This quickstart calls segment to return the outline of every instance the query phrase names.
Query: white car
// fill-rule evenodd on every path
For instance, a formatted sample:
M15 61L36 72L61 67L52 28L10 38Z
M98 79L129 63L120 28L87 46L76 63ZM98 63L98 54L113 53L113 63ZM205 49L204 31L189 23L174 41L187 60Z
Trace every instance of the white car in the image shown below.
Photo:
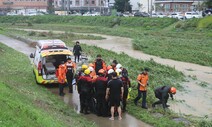
M100 12L95 12L90 14L92 15L90 16L100 16L101 15Z
M43 13L39 12L29 12L29 13L25 15L27 16L32 16L41 15L45 15Z
M162 13L158 13L157 15L159 18L163 18L167 16Z
M202 15L197 12L186 12L185 15L186 20L187 19L196 18L202 18Z
M184 19L184 14L179 12L175 12L177 13L173 13L167 17L173 18L182 19Z
M5 15L10 16L12 16L19 15L13 12L10 12Z

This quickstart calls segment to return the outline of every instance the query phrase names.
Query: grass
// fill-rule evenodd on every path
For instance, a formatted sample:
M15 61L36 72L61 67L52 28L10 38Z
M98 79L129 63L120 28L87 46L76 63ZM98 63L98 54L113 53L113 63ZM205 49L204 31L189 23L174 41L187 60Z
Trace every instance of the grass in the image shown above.
M0 114L0 126L35 126L56 127L75 126L79 127L92 126L96 126L92 124L94 123L89 122L81 116L75 113L72 108L63 103L63 101L58 97L54 95L49 91L45 88L37 85L33 82L34 78L32 72L32 68L28 59L25 55L14 50L0 43L0 70L1 74L0 79L0 103L1 107Z
M14 25L10 25L11 28L26 28L39 29L58 30L70 32L95 33L105 34L117 36L128 37L133 39L133 45L136 50L140 50L145 53L166 58L198 64L206 66L212 66L212 31L207 27L211 27L210 18L211 17L203 19L195 19L184 21L180 21L178 22L166 19L164 19L165 25L158 26L161 20L156 18L152 19L144 19L134 18L122 18L119 26L111 28L109 25L104 25L104 22L106 22L106 19L95 19L94 24L89 21L93 18L83 18L84 24L80 20L78 24L76 22L77 18L72 20L70 22L64 21L52 22L45 24L34 24L30 27L26 25L24 26ZM148 20L150 24L157 24L156 26L148 25L144 25ZM179 24L183 25L183 27L177 27L173 28L173 22L176 26ZM43 19L41 17L37 19L41 19L46 21L43 23L46 23L47 18ZM102 20L102 25L98 23ZM111 20L115 18L110 18L107 20ZM2 24L3 28L6 24ZM6 22L7 20L1 21ZM172 26L170 29L169 25Z

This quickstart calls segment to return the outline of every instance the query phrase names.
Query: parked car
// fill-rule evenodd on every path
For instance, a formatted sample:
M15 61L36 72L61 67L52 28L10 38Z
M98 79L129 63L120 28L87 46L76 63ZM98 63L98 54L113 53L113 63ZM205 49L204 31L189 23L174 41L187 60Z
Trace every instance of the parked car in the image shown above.
M184 19L184 14L180 12L176 12L171 14L167 17L173 18L182 19Z
M126 12L124 12L123 15L125 17L132 17L133 16L132 13Z
M123 13L119 12L118 13L117 11L116 16L122 17L123 15Z
M82 15L84 16L100 16L100 12L92 12L94 13L90 12L87 12Z
M157 17L159 16L155 13L152 13L152 17Z
M149 17L149 14L145 12L137 12L133 15L136 17Z
M44 13L38 12L30 12L28 13L24 16L31 16L44 15Z
M13 12L9 12L5 15L10 16L14 16L19 14Z
M159 18L163 18L167 16L162 13L157 13L157 15Z
M202 15L197 12L186 12L185 15L186 20L187 19L196 18L202 18Z
M206 10L202 12L202 15L205 16L212 15L212 9L210 10L211 9L207 10Z

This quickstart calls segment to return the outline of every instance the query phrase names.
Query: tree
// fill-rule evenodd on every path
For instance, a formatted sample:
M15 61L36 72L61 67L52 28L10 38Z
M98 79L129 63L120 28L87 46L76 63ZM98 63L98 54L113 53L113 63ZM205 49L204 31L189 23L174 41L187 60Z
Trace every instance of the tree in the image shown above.
M127 11L131 12L132 8L129 1L131 0L115 0L114 8L117 9L118 12L123 12Z
M139 10L140 11L141 11L146 7L142 6L144 5L138 2L137 3Z
M205 4L207 8L212 8L212 0L205 0Z

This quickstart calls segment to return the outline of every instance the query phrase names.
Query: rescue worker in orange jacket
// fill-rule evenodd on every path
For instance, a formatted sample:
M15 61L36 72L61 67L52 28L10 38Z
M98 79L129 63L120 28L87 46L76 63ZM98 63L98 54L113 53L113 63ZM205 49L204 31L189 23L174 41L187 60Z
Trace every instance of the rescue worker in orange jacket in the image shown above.
M146 102L147 86L149 78L148 75L148 69L146 68L145 67L144 72L142 72L142 73L138 75L137 79L138 85L138 95L134 100L135 105L137 105L138 100L141 98L142 95L142 108L147 109Z
M99 76L97 78L95 83L94 84L95 91L95 95L97 102L97 115L100 116L108 116L108 109L105 98L107 86L107 78L105 76L105 70L101 69L99 71Z
M80 76L78 80L78 92L80 96L80 102L81 108L80 113L88 114L88 108L92 105L90 105L92 97L92 91L93 87L92 84L92 80L89 74L90 74L90 70L88 69L87 68L84 72L85 75L84 76Z
M64 61L63 60L59 66L58 70L57 74L58 72L58 76L57 79L58 77L59 89L59 94L60 96L64 96L65 94L63 91L63 90L66 85L66 75L67 69L65 63L64 65Z
M169 107L169 105L167 105L167 103L169 96L169 94L173 101L173 95L176 94L176 88L174 87L166 86L162 86L160 87L159 87L154 90L155 96L155 97L159 99L159 101L155 101L157 102L153 103L152 106L154 109L155 105L162 104L162 105L164 109Z
M106 70L107 69L106 62L105 64L104 59L103 61L101 55L97 55L97 57L94 63L94 69L98 76L98 72L101 68L102 69Z
M66 63L65 63L67 70L66 76L68 85L69 87L69 93L73 93L72 81L75 73L76 73L76 64L70 59L72 58L68 58Z

